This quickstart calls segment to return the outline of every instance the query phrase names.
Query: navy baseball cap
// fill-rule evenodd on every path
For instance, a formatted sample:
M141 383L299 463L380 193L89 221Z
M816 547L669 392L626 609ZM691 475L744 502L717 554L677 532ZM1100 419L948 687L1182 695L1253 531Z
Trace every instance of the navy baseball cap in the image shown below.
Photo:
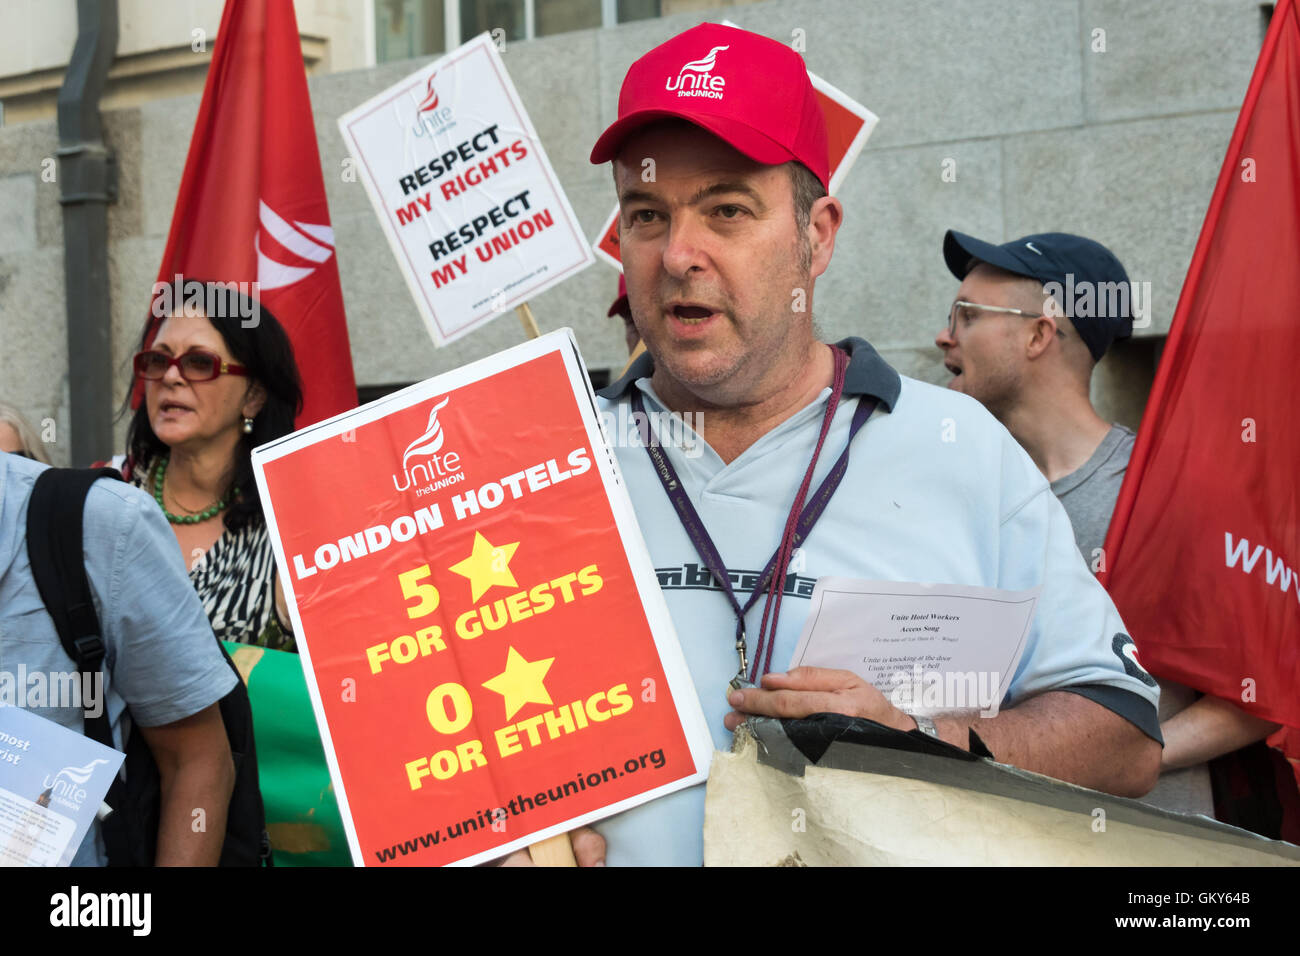
M1096 361L1100 360L1113 341L1131 337L1133 317L1132 287L1122 264L1104 245L1083 237L1062 233L1032 234L998 246L949 229L944 237L943 250L947 267L958 280L963 280L975 264L982 262L1011 273L1058 286L1051 289Z

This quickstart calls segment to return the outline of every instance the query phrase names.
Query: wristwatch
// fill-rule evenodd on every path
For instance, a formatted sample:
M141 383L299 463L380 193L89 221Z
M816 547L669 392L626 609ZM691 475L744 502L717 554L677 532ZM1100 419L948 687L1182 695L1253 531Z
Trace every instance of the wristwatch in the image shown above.
M932 719L926 716L918 715L912 715L913 719L917 725L917 729L937 740L942 740Z

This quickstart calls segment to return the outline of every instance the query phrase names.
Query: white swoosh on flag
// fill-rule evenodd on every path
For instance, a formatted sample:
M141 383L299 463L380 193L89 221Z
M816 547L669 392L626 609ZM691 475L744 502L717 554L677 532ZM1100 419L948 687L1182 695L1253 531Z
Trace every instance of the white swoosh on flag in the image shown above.
M297 222L290 223L278 214L264 201L259 200L259 229L253 238L258 262L258 282L262 290L269 290L291 285L311 275L315 267L297 267L273 259L261 250L260 234L263 229L283 247L298 256L311 262L322 263L328 260L334 251L334 237L332 227L325 225Z

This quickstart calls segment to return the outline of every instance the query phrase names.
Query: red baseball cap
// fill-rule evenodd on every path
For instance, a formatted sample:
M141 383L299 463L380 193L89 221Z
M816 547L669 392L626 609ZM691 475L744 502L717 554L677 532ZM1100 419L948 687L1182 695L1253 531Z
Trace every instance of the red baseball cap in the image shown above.
M801 56L781 42L740 29L716 24L701 24L663 43L636 61L627 73L620 92L618 118L597 140L589 160L595 165L615 160L625 139L637 128L660 119L681 118L705 129L755 161L770 165L800 161L829 189L829 163L825 120Z
M610 307L607 313L607 317L613 317L617 315L630 317L630 306L628 297L625 277L621 274L618 281L618 290L617 297Z

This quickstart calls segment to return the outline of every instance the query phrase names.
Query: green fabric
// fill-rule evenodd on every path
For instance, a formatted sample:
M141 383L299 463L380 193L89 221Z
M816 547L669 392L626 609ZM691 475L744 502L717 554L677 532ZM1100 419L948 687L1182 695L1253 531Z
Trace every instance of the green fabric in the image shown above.
M351 866L351 858L298 654L230 642L223 642L246 680L252 706L260 782L275 866Z

